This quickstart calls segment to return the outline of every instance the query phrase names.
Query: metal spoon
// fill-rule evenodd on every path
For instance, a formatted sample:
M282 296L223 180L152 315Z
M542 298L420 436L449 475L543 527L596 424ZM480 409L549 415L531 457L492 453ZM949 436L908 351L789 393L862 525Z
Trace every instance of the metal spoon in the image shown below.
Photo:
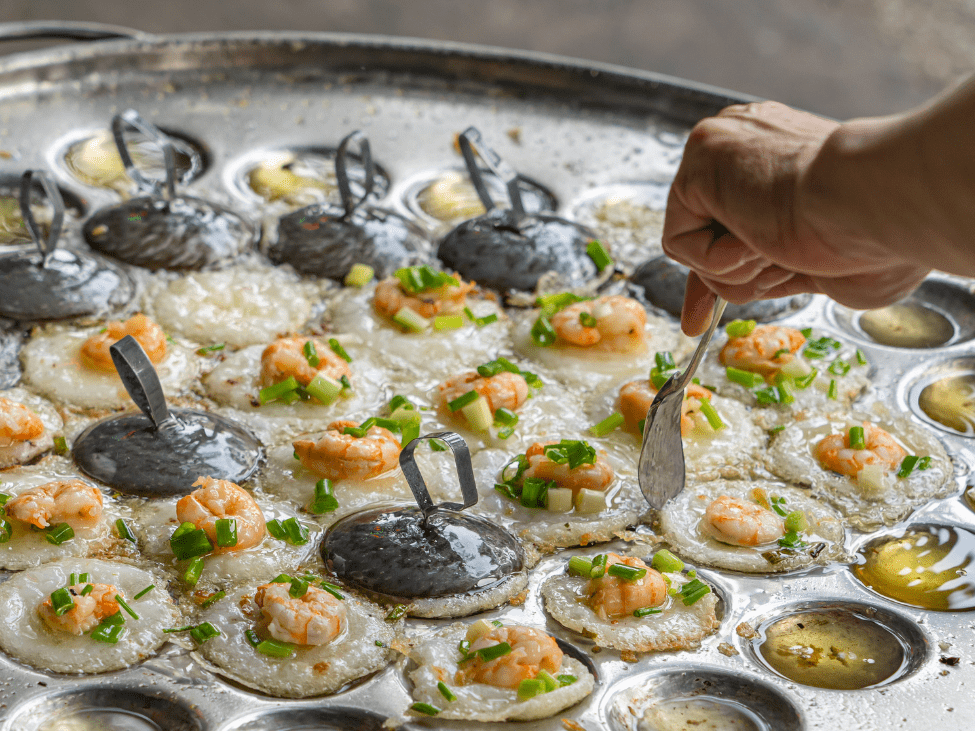
M710 325L702 337L686 369L681 373L676 373L667 380L659 390L650 407L646 418L641 452L638 465L638 479L641 490L650 506L658 510L685 488L685 463L680 430L681 405L685 387L691 379L705 353L727 303L720 297L716 297Z

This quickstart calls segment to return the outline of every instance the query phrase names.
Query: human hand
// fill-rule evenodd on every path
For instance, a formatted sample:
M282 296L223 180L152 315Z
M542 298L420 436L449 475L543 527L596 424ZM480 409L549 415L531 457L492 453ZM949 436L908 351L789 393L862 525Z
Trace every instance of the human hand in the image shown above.
M716 293L734 304L807 292L824 293L853 308L879 307L901 299L918 285L929 269L893 254L858 218L857 198L872 192L844 187L844 175L837 170L844 155L838 123L773 102L730 106L716 116L702 121L692 130L669 196L663 234L664 252L693 270L687 282L681 328L690 336L704 331Z

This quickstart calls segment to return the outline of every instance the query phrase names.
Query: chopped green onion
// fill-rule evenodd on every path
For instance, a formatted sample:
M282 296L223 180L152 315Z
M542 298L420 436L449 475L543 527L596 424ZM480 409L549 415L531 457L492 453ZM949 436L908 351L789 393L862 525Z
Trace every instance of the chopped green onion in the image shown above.
M406 615L407 609L406 605L398 604L391 608L385 617L385 620L390 622L399 620Z
M304 389L306 393L315 398L326 406L332 404L341 393L343 389L343 385L338 381L319 373Z
M438 689L441 694L448 702L452 702L457 700L456 696L450 689L446 684L442 682L438 682Z
M334 597L340 600L344 600L344 595L339 592L337 586L328 582L323 580L320 583L321 588L325 591L330 594Z
M237 527L237 523L235 519L229 519L224 518L215 520L215 528L216 532L217 546L222 547L229 547L236 546L238 542Z
M769 386L755 392L755 395L758 405L769 405L782 403L781 394L777 387L773 386Z
M455 412L461 409L465 406L475 401L479 395L476 390L471 390L451 401L447 403L448 408L451 412Z
M345 286L361 288L373 279L375 272L374 268L365 264L357 263L352 266L344 279Z
M350 364L352 359L337 339L333 337L327 340L331 350L337 355Z
M199 348L196 352L199 355L203 356L213 352L222 351L225 347L225 343L220 343L216 344Z
M903 460L897 473L897 477L902 478L908 477L915 469L920 470L925 470L930 467L931 457L927 456L921 457L922 456L907 455Z
M679 592L683 603L686 607L692 605L711 592L711 588L706 584L698 579L694 579L682 586Z
M787 548L800 548L806 545L802 540L798 532L792 531L790 532L786 532L784 536L778 540L778 544L782 547Z
M470 642L465 639L458 642L458 651L461 655L463 659L458 662L462 662L467 659L470 654Z
M917 464L917 469L921 471L926 470L930 468L931 464L932 456L922 456Z
M687 576L692 579L696 577L697 576L697 572L695 569L691 569L691 570L687 572Z
M292 578L289 590L289 595L294 598L302 598L307 592L309 582L299 578Z
M277 519L267 521L266 525L269 533L275 538L289 543L293 545L303 545L309 541L309 530L300 524L295 517L287 519L283 522Z
M608 574L627 581L636 581L642 579L647 573L647 568L639 568L620 563L616 563L609 566L607 570Z
M185 626L173 628L162 629L163 633L177 633L191 630L195 627L192 625Z
M300 386L297 380L292 376L285 380L262 389L259 393L259 401L261 405L280 399L286 395L295 392Z
M861 426L854 426L849 429L848 440L850 449L862 450L866 448L865 443L865 437L864 428Z
M464 310L465 315L479 328L495 322L499 319L497 313L489 313L488 315L480 317L475 316L473 312L469 307L465 307Z
M104 621L92 630L89 636L94 640L108 644L117 644L125 630L124 624L109 624Z
M797 510L787 514L784 526L787 533L798 533L808 529L808 521L805 515L802 511Z
M522 487L522 492L520 500L522 506L528 508L543 508L547 506L547 493L549 489L555 486L554 481L549 481L539 478L525 478Z
M0 507L4 506L9 500L11 496L8 494L4 493L0 493Z
M335 511L340 506L334 495L332 481L325 479L321 479L315 485L313 502L309 505L309 512L317 515Z
M608 267L613 265L613 260L603 246L600 241L594 239L589 241L586 248L586 253L592 260L596 266L598 271L601 272Z
M456 286L460 284L456 278L444 272L437 271L427 265L406 267L397 270L393 273L400 281L403 290L411 294L416 294L426 291L446 286Z
M563 674L556 676L556 680L558 680L561 686L565 687L571 685L577 681L577 677L570 674Z
M858 349L856 351L856 358L858 365L863 366L867 365L868 363L867 359L865 355L862 350Z
M208 622L204 622L190 630L190 634L193 640L198 644L202 644L211 639L222 634L215 626Z
M512 649L509 643L505 642L501 642L478 650L472 654L480 657L483 661L487 662L511 653Z
M811 337L813 328L812 330L812 328L811 327L803 328L799 331L807 340Z
M808 358L824 358L831 353L832 350L839 350L843 345L838 341L827 336L814 340L807 341L807 346L803 353Z
M756 388L764 383L764 378L759 374L731 367L726 367L726 375L728 379L747 388Z
M396 323L408 331L416 333L424 331L429 326L430 322L427 318L425 318L408 306L404 306L394 314L392 319Z
M544 315L540 315L532 327L530 333L533 341L537 346L546 347L553 345L557 339L557 335L549 319Z
M117 611L117 612L107 617L102 620L101 624L108 625L121 625L125 623L124 617L121 611Z
M517 424L519 420L519 416L509 409L502 407L497 410L494 415L495 423L504 426L513 426Z
M433 318L433 329L436 331L452 330L461 328L464 324L464 319L462 315L456 314L452 315L438 315Z
M837 376L843 376L847 374L851 368L851 365L845 361L840 359L836 359L827 368L828 372Z
M592 559L591 566L590 578L596 579L601 578L605 575L606 571L607 558L608 558L606 554L599 554Z
M120 518L115 521L115 524L117 532L120 538L132 542L136 542L136 539L129 528L124 519Z
M261 642L256 632L252 629L247 629L244 634L247 642L255 649Z
M589 433L595 437L601 437L605 436L621 426L626 421L620 412L614 412L603 420L596 424L589 427Z
M785 498L775 496L770 497L770 506L776 513L782 517L786 517L788 513L785 509L781 507L786 501Z
M755 320L746 320L736 319L726 325L725 330L729 338L736 338L745 337L751 334L754 330L757 324Z
M836 400L838 397L838 389L837 384L835 379L831 379L829 385L827 393L827 397L832 400Z
M711 403L710 399L700 399L700 410L707 420L712 429L717 431L726 426Z
M48 542L54 545L60 545L74 538L75 534L71 526L66 523L60 523L49 527L45 533L45 537Z
M771 360L776 360L781 356L791 354L791 350L788 348L781 348L774 353Z
M84 586L80 592L81 596L85 596L93 591L94 586L92 584L88 584Z
M584 311L580 313L579 318L580 324L584 327L592 328L597 326L597 322L596 318L590 313Z
M393 413L400 409L415 410L415 405L406 397L402 395L394 395L390 401L388 407L391 413Z
M568 567L569 575L579 576L585 578L591 578L592 566L592 562L584 557L577 556L569 558Z
M661 371L672 370L676 369L676 365L671 351L655 352L655 368Z
M575 469L583 465L594 465L596 461L596 450L584 440L567 440L563 439L557 444L546 445L543 449L544 456L558 464L568 464L570 470Z
M809 373L803 376L797 377L794 380L796 387L800 389L807 389L813 382L818 374L817 369L812 369Z
M224 590L220 590L206 598L203 602L201 606L205 609L209 607L218 601L226 596L226 592Z
M128 605L120 594L116 594L114 598L115 600L124 611L135 620L139 620L140 618L138 614Z
M545 670L541 669L535 679L541 680L544 684L546 693L556 690L559 686L557 679Z
M78 578L76 573L70 573L68 581L68 587L72 587L78 583Z
M517 691L519 701L524 701L545 693L546 689L543 680L535 679L525 679L520 682Z
M71 594L67 588L62 587L54 591L50 596L51 603L56 615L61 616L75 607Z
M273 519L269 521L266 521L266 529L273 537L279 540L286 540L287 535L279 519Z
M411 710L429 716L435 716L441 712L441 710L429 704L420 702L415 702L410 707Z
M587 299L570 292L562 292L553 294L540 296L536 298L535 305L541 309L544 316L549 317L575 303L583 301Z
M641 618L655 614L658 614L662 612L662 610L658 608L646 607L644 608L640 608L633 611L633 617Z
M310 367L315 368L319 366L321 361L318 355L316 346L313 340L307 340L303 346L303 353Z
M420 436L421 418L419 414L414 414L411 418L400 422L401 442L401 446L404 447Z
M64 455L68 453L69 449L67 445L65 437L60 435L54 437L53 440L54 452L58 455Z
M82 583L91 581L90 580L90 574L86 572L79 575L79 582L83 582Z
M672 573L682 571L685 565L681 559L667 549L660 549L654 555L652 561L652 567L661 572Z
M204 559L200 555L191 560L183 576L184 581L189 585L193 586L197 584L205 566Z
M173 534L170 541L172 551L178 560L183 560L201 556L212 551L213 546L204 530L198 529L191 523L183 523ZM184 530L185 526L189 526L189 530Z

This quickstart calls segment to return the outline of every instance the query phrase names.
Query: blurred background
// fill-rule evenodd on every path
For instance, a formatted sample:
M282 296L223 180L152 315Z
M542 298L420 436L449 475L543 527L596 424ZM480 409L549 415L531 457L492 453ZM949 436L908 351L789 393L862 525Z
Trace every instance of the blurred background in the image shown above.
M58 19L112 23L157 33L259 29L372 33L470 42L547 52L613 63L674 75L780 101L839 118L882 114L902 110L921 102L975 69L975 0L481 0L477 2L450 0L168 0L153 3L113 0L0 0L0 22ZM23 50L26 45L0 44L0 54Z

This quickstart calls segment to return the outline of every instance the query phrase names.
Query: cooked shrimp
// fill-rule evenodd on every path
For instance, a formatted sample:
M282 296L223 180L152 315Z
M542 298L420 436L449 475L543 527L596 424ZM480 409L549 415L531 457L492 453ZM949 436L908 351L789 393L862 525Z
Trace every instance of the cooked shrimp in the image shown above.
M26 406L14 401L0 397L0 448L7 447L17 443L32 440L42 435L44 431L44 425L40 418Z
M117 613L121 609L115 598L116 595L126 598L121 590L110 584L94 583L90 585L94 588L88 593L82 596L81 592L89 584L80 583L67 587L74 604L72 608L60 616L56 615L50 595L37 606L37 612L46 625L51 629L76 635L81 635L97 626L102 620Z
M403 288L399 278L393 276L379 282L376 287L374 298L374 309L381 315L392 317L404 307L408 307L425 318L431 318L438 314L449 313L461 310L465 304L467 294L474 288L474 284L458 279L459 285L447 285L415 294L409 294Z
M345 604L328 592L310 585L301 597L292 597L289 592L290 583L270 583L258 587L254 597L255 603L260 607L270 635L276 640L304 645L323 645L332 641L345 629L347 612Z
M563 654L555 640L541 630L522 626L505 626L495 628L471 644L470 652L505 642L510 645L512 651L488 662L479 657L467 661L457 673L455 681L459 684L482 683L503 688L516 689L523 680L535 678L541 670L555 674L561 666Z
M611 353L629 353L644 348L646 343L645 328L647 320L646 311L640 303L630 298L619 295L612 295L575 303L560 311L551 317L551 323L559 339L567 344ZM595 319L595 325L584 325L580 319L584 313Z
M110 354L109 347L129 334L136 339L153 363L160 363L166 355L166 335L160 326L144 315L138 313L125 322L115 321L108 322L104 331L89 338L81 347L81 362L90 369L115 372L115 367Z
M702 525L706 533L720 542L739 546L759 546L773 542L784 535L784 521L778 514L759 505L723 494L711 502L706 509Z
M101 492L95 487L80 480L75 479L51 482L28 489L9 501L5 507L8 516L22 522L30 524L42 529L58 523L68 523L73 529L94 527L101 517L103 501Z
M842 434L835 434L827 436L814 446L814 456L825 468L853 478L867 465L883 465L885 472L898 468L907 453L896 441L891 434L869 422L863 422L865 449L851 449L849 431Z
M629 428L638 431L640 423L646 418L648 411L657 391L647 379L640 379L624 384L620 390L620 411L623 415ZM699 418L701 401L710 400L713 394L710 390L696 384L691 384L686 387L681 409L681 435L686 438L696 429L704 431L714 431L703 416Z
M261 385L265 387L273 385L293 377L303 386L307 386L316 376L322 375L337 381L343 376L351 377L352 373L348 363L331 349L327 342L312 338L294 336L275 340L264 349L261 358ZM304 348L307 342L313 342L319 361L318 366L312 366L304 352Z
M530 446L526 452L529 466L524 473L524 477L533 477L556 482L559 487L572 489L574 497L582 489L603 491L611 484L615 476L612 466L607 462L603 453L598 452L594 465L582 464L571 470L568 464L560 464L549 459L544 453L544 448L553 442L536 442Z
M265 536L266 524L263 513L252 496L233 482L200 476L192 485L199 488L177 501L176 512L179 523L188 522L205 531L210 541L215 547L213 553L224 553L249 548L260 544ZM217 547L216 523L217 519L232 519L236 520L237 542L234 546Z
M399 441L392 432L382 427L373 426L368 429L365 436L361 437L342 433L345 428L359 426L356 422L349 420L340 420L332 423L318 441L300 440L294 442L293 447L302 465L322 477L334 480L356 479L362 480L378 476L397 467L401 449Z
M719 359L723 365L758 373L768 378L777 374L782 367L796 358L796 354L806 341L801 332L793 328L771 325L757 325L749 335L741 337L731 337L720 352Z
M636 568L644 568L648 571L642 578L632 581L605 574L601 578L590 579L585 588L586 604L602 619L618 618L631 615L637 609L661 606L667 598L667 585L661 573L649 567L640 558L620 556L614 553L608 553L606 567L619 563Z
M439 385L441 407L446 411L449 402L473 390L486 399L492 414L500 408L505 408L515 412L527 399L529 390L525 377L517 373L502 372L494 376L484 377L473 371L455 376Z

